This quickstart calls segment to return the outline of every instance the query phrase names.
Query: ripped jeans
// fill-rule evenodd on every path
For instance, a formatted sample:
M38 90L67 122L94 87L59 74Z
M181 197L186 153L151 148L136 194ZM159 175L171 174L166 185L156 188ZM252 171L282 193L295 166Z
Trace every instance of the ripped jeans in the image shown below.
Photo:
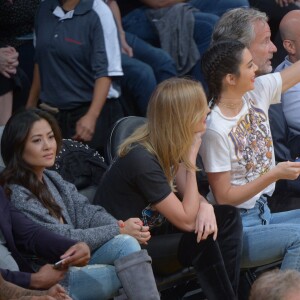
M67 289L73 300L103 300L111 298L118 293L118 290L121 286L121 284L115 270L114 261L119 258L126 256L134 252L140 251L140 246L136 239L128 235L118 235L109 241L92 253L90 261L88 265L84 267L71 267L62 283L65 287L67 284Z
M241 266L245 268L258 266L282 260L282 269L295 269L300 271L300 209L276 213L271 213L267 203L266 197L262 195L256 202L254 208L250 209L240 209L240 214L242 218L244 235L243 233L243 246Z

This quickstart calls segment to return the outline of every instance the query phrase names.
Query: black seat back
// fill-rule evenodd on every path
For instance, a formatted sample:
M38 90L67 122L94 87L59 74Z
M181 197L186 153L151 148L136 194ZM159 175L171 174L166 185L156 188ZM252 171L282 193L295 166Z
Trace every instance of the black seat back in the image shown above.
M115 123L110 133L107 144L105 158L106 156L107 164L110 164L113 160L121 143L135 131L138 127L146 123L146 118L144 117L133 116L130 116L122 118Z

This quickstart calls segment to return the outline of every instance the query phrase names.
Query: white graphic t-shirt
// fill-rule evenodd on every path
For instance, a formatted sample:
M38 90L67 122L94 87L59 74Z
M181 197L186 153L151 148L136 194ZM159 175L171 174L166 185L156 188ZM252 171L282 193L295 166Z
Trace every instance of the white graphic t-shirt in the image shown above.
M243 185L257 178L271 169L275 164L274 152L268 117L268 110L271 103L277 103L280 101L282 85L280 72L257 77L255 81L255 90L246 93L243 97L243 106L239 114L234 117L228 117L224 116L217 105L214 106L207 120L207 130L203 137L200 151L206 172L218 172L231 171L231 185L236 186ZM254 207L256 200L263 194L272 195L276 184L274 182L252 198L241 204L237 207L248 209ZM214 196L210 190L207 199L215 204Z

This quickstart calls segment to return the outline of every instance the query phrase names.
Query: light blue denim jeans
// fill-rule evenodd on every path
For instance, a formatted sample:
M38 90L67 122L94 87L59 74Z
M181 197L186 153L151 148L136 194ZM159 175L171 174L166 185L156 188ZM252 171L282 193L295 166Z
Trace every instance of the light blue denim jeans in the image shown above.
M118 235L109 241L92 253L91 259L88 265L82 268L76 267L71 267L65 279L62 283L64 286L67 285L67 289L73 300L103 300L111 298L118 293L121 284L115 270L114 261L119 258L126 256L134 252L140 251L140 246L136 239L128 235Z
M166 79L173 77L177 75L176 67L175 63L168 53L161 49L153 46L134 35L130 33L126 33L126 40L133 50L133 57L130 57L125 54L122 54L122 66L124 74L120 79L122 89L125 93L125 98L128 97L127 101L134 101L138 109L138 113L142 116L146 115L147 108L150 97L157 84L158 83Z
M275 213L272 214L267 204L267 200L265 196L261 196L257 201L254 208L250 209L240 209L244 229L242 258L241 265L245 268L259 266L283 259L281 269L295 269L300 271L300 209L283 212Z

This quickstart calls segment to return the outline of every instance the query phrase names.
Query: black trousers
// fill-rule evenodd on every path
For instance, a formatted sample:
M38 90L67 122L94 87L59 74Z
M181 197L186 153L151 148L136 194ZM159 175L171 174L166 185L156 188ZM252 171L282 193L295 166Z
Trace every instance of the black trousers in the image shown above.
M240 258L242 247L242 224L238 210L234 207L226 205L219 205L214 207L218 228L218 236L216 241L214 241L211 234L207 239L197 243L197 236L193 232L189 233L176 232L163 234L164 235L153 236L146 247L153 260L153 269L156 274L169 274L187 266L194 266L198 275L201 286L209 300L218 299L236 299L240 270Z
M13 80L10 78L8 78L4 77L1 73L0 76L0 96L1 96L13 90Z
M103 155L109 133L112 125L119 119L124 116L122 107L118 99L108 99L104 105L100 115L97 120L96 126L95 130L94 135L91 141L87 143L92 148L96 149ZM71 138L74 136L76 129L76 123L81 117L85 115L89 108L90 103L85 103L80 106L74 109L66 110L60 110L55 116L60 126L62 132L63 138Z

